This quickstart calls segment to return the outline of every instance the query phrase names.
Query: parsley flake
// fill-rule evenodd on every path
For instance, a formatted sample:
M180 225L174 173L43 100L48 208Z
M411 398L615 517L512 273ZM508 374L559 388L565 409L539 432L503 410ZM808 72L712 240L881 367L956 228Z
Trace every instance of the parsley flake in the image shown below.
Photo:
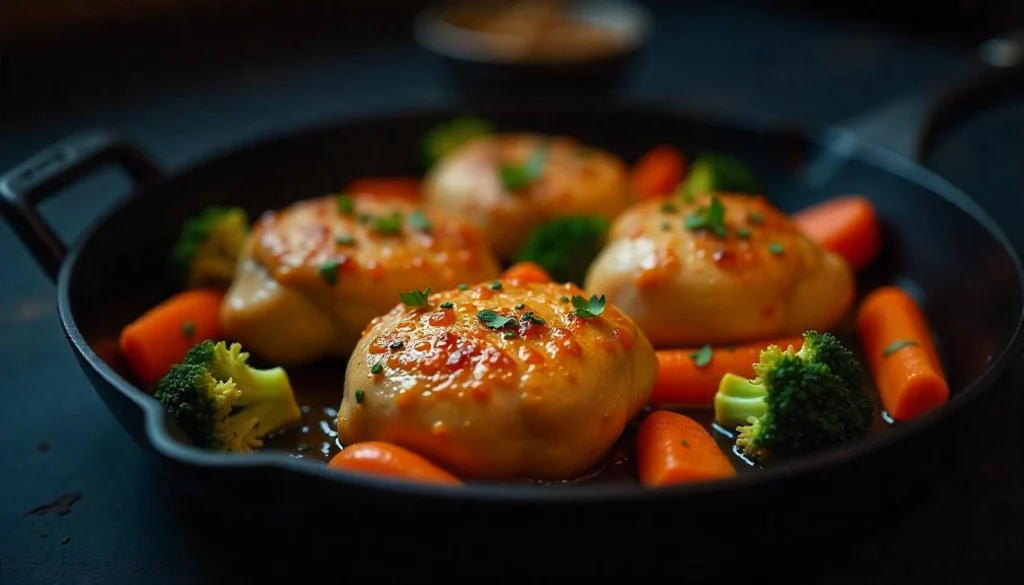
M521 316L521 321L535 324L539 325L543 325L547 322L543 318L538 316L532 311L528 311Z
M333 286L337 284L338 280L338 272L339 264L337 260L333 259L328 259L319 267L319 274L322 280L324 280L328 285Z
M741 239L749 239L751 236L751 232L748 228L742 227L736 230L736 236Z
M759 225L763 223L764 219L763 215L759 212L755 211L750 211L747 216L747 221L752 224Z
M605 295L598 296L591 296L589 300L582 296L574 294L571 300L575 309L572 313L582 318L591 318L596 317L602 314L605 308L606 302Z
M365 396L365 394L363 390L356 390L354 394L355 399L357 404L362 404L364 400Z
M355 210L355 203L353 198L347 194L340 194L337 198L337 206L339 212L345 215L352 215Z
M507 317L489 309L485 309L477 312L477 318L486 326L493 329L500 329L515 323L515 319L511 317Z
M668 214L676 213L678 210L677 206L671 203L666 202L660 205L660 212Z
M422 291L418 290L414 290L406 292L400 292L399 296L402 303L409 307L426 307L429 303L430 286L429 286Z
M394 340L396 341L392 341L389 345L390 350L400 350L404 348L404 342L401 340Z
M495 281L489 285L489 288L493 290L500 290L502 287L502 283L499 281Z
M446 301L440 304L440 308L445 309L450 309L454 308L454 303L450 301Z
M464 283L460 283L458 286L458 289L464 291L469 289L469 285L468 285Z
M898 340L885 347L882 353L884 357L888 357L893 354L902 349L919 345L916 341L910 340Z
M181 326L181 330L182 334L185 338L190 339L195 336L196 327L193 321L185 321Z
M520 303L514 306L514 310L521 310L525 308L525 305Z
M335 236L335 241L338 245L347 246L353 245L356 241L352 235L344 234Z
M768 245L768 250L774 255L779 256L784 253L784 247L779 242L773 242Z
M372 365L370 369L370 373L374 375L380 374L383 370L383 363L379 361Z
M503 333L503 338L507 340L515 339L517 335L515 331L507 331Z
M401 229L403 222L402 215L396 211L387 215L376 217L374 224L374 229L380 233L393 234L398 233Z
M560 297L560 301L563 302L569 302L570 300L571 299L567 296L564 296L564 295Z
M705 345L697 351L690 353L690 357L698 367L704 367L711 361L713 354L713 348L709 345Z
M724 222L725 216L725 209L718 197L712 197L711 201L709 206L699 208L689 215L684 220L684 226L691 231L704 230L710 231L720 237L725 237L727 234Z
M499 168L499 177L504 187L510 190L519 190L527 187L540 177L544 169L546 154L546 148L540 147L535 149L528 159L522 164L502 164Z
M409 214L407 220L410 226L417 231L428 232L432 229L432 224L426 214L419 210L416 210Z

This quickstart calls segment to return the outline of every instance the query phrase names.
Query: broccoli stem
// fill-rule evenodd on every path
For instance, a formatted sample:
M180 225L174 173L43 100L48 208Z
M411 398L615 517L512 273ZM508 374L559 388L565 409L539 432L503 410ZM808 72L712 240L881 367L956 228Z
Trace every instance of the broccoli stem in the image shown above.
M748 423L749 417L761 418L767 410L765 399L767 395L767 390L764 385L731 373L725 373L721 380L714 401L715 420L720 424L731 428Z

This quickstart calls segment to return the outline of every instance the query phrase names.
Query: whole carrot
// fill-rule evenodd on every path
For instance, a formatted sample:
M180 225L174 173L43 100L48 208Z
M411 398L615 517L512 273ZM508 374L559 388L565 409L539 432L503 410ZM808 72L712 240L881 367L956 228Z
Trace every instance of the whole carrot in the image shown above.
M661 410L650 414L641 425L638 431L636 450L637 465L641 484L647 487L657 487L675 484L722 479L736 475L735 469L713 438L701 424L686 416L671 411Z
M762 350L773 344L785 349L792 345L796 351L802 347L803 339L799 336L752 343L731 347L680 349L657 350L656 354L659 362L659 372L648 404L670 407L713 407L715 395L723 374L730 373L750 378L755 376L753 366L759 359Z
M873 204L864 196L845 196L830 199L804 209L793 215L794 220L803 233L820 246L843 257L855 271L865 268L880 252L882 245L881 229Z
M687 169L687 163L685 158L676 148L666 145L661 145L655 147L643 155L633 166L631 179L636 196L640 198L652 198L664 196L673 192L684 177Z
M145 385L153 384L165 375L173 365L181 361L193 346L207 339L217 340L220 334L219 312L223 291L210 289L193 289L176 294L149 310L122 329L119 338L119 349L136 377Z
M441 484L462 485L461 480L423 457L409 450L394 444L376 441L368 441L349 445L332 458L328 464L329 469L347 470L407 480Z
M551 277L540 265L530 261L520 261L506 269L501 277L503 280L527 283L537 283L541 284L551 282Z
M942 405L948 400L949 388L925 318L917 303L903 290L894 286L885 286L869 293L858 308L857 325L862 347L883 406L894 421L906 421L926 413Z

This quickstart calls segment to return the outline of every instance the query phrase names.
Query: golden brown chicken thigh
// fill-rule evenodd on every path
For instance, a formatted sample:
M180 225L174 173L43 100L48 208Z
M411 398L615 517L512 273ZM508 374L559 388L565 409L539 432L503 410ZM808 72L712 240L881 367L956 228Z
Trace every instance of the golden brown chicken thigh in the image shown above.
M585 318L575 314L570 298L584 293L574 285L523 283L504 281L431 295L425 307L398 306L369 326L348 363L344 395L336 422L342 444L374 440L396 443L417 452L462 477L498 479L528 478L555 480L576 477L598 463L649 398L657 372L657 361L650 342L630 319L609 303L600 315Z
M843 258L823 250L799 232L791 219L759 195L717 194L699 197L689 203L681 198L642 202L619 217L610 230L609 241L589 269L585 283L586 290L607 295L607 299L633 318L656 347L681 347L749 341L798 334L808 329L829 329L846 313L855 295L855 279Z
M281 365L309 362L330 355L345 355L352 350L368 322L392 309L400 291L432 285L445 288L496 276L500 269L479 228L437 211L425 211L405 199L326 196L296 203L278 212L266 213L257 223L242 252L236 276L221 307L221 325L225 336L236 340L261 357Z
M501 260L512 261L534 229L550 219L579 214L595 214L611 219L630 205L634 199L627 178L627 169L623 161L607 152L586 146L569 137L553 137L531 134L509 134L478 138L464 145L439 162L424 181L424 196L429 205L464 217L485 229L492 247Z

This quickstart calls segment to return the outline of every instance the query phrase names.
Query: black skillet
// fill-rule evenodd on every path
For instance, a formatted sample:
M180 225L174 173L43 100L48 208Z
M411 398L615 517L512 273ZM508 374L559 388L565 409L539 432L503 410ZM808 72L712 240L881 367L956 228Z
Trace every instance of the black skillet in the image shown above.
M830 546L841 546L844 525L879 521L885 505L917 492L918 481L942 465L944 442L965 419L966 407L997 385L1021 351L1024 287L1019 257L995 223L964 193L909 158L924 159L938 132L966 107L1021 83L1019 54L998 67L986 66L950 91L910 100L868 118L889 130L905 127L900 154L869 145L849 130L797 131L772 121L742 121L666 108L625 104L483 107L474 109L506 129L567 133L633 160L652 145L667 141L691 152L711 150L733 154L752 165L779 206L790 211L827 196L856 192L871 196L885 224L885 253L861 283L897 282L916 290L942 344L953 395L947 406L914 422L892 427L856 445L719 483L646 491L633 484L583 484L546 488L522 485L474 485L456 490L335 473L275 452L238 457L206 452L187 446L154 399L121 374L115 339L121 327L172 290L162 262L182 222L208 204L238 204L255 213L336 189L355 176L413 173L417 141L432 125L462 111L454 109L345 121L242 147L169 177L136 146L107 132L91 132L71 137L23 163L0 179L2 213L56 284L60 318L71 347L95 389L129 434L174 480L205 503L228 508L286 530L265 538L326 542L331 562L392 572L422 568L473 573L624 574L695 571L733 557L751 560L774 543L826 537ZM107 213L69 250L36 211L37 204L69 184L108 163L122 167L137 182L134 192ZM288 526L321 526L315 535L289 533Z

